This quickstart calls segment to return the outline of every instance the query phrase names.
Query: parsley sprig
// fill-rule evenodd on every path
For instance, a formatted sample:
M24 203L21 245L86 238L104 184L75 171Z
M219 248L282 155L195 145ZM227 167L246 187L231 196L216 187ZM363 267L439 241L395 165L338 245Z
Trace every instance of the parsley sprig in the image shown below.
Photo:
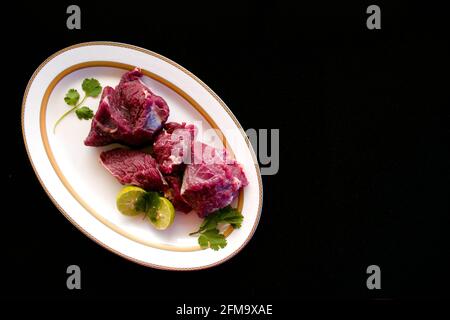
M199 235L198 241L199 245L203 248L210 248L214 250L219 250L220 248L224 248L227 244L227 240L223 234L219 232L218 227L219 224L230 224L234 228L240 228L243 220L243 216L238 210L231 207L232 206L227 206L227 207L220 209L213 213L207 216L202 223L197 231L189 234L192 235Z
M75 89L69 89L64 98L67 105L72 106L72 108L65 112L56 122L54 126L54 133L57 126L66 116L74 111L80 120L84 119L87 120L91 119L94 115L93 111L87 106L80 107L85 101L89 97L96 97L100 94L102 90L102 86L100 85L99 81L93 78L86 78L82 83L82 89L85 93L84 97L80 100L80 96L79 92Z

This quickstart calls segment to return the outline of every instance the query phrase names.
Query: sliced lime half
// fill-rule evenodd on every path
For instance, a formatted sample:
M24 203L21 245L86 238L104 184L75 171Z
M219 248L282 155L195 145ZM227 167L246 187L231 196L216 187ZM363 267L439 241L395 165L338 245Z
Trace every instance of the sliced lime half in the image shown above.
M116 198L116 202L118 210L123 214L129 216L134 216L145 212L140 211L136 209L136 202L147 192L143 189L138 187L132 186L126 186L119 192Z
M164 230L168 228L174 221L175 215L175 211L174 207L170 201L163 197L159 197L159 205L155 213L148 216L150 221L155 228L160 230Z

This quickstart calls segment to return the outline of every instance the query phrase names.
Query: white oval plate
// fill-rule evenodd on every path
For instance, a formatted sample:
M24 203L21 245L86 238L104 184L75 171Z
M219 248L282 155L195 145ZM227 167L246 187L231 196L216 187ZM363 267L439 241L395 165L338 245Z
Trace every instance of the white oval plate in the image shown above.
M104 247L127 259L146 266L171 270L192 270L208 268L220 264L238 253L252 237L260 218L262 203L262 182L254 152L241 126L229 109L217 95L201 81L187 70L163 56L141 48L120 43L102 42L90 42L72 46L55 53L40 65L28 83L22 104L22 129L27 152L37 177L50 198L58 208L79 230ZM193 123L201 127L200 141L218 146L224 143L242 165L249 181L234 204L242 210L244 221L241 228L234 230L230 227L226 230L228 245L217 252L210 249L203 250L198 246L197 238L187 235L197 229L201 221L194 212L187 215L177 213L174 224L167 230L159 231L140 218L122 216L115 207L116 194L122 187L98 162L100 152L115 146L98 148L86 147L82 142L89 132L90 121L79 121L73 113L62 121L54 134L53 125L59 116L68 109L63 99L68 89L75 88L81 92L81 83L84 78L97 78L103 86L116 86L122 74L135 66L140 67L145 75L144 82L157 94L166 100L170 108L169 121ZM99 99L90 98L84 103L96 111ZM216 127L216 132L205 131Z

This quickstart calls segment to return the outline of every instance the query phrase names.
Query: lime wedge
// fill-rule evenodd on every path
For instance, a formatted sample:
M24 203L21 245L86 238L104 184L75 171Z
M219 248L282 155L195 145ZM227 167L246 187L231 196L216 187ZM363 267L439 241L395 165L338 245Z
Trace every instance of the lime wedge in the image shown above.
M149 215L149 219L152 224L156 229L163 230L167 229L173 222L175 217L175 210L171 202L167 199L163 197L159 197L159 205L154 215Z
M134 216L145 212L140 211L136 209L136 202L147 192L143 189L138 187L132 186L126 186L119 192L116 198L116 202L118 210L123 214L129 216Z

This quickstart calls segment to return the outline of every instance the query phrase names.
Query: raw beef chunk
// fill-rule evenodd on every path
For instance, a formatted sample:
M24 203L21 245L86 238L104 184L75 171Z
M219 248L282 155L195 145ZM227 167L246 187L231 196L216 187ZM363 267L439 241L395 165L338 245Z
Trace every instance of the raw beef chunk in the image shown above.
M118 148L108 151L102 152L100 156L100 161L109 172L122 184L128 184L137 186L149 190L162 190L164 186L164 181L161 174L157 168L157 164L154 158L150 155L140 151Z
M187 165L184 173L182 185L180 192L182 197L197 213L200 217L204 217L211 213L228 205L237 197L240 189L249 183L240 164L229 156L225 149L217 149L197 141L193 145L193 163Z
M103 91L99 107L92 121L90 133L83 143L88 146L102 146L117 142L132 146L138 146L150 143L166 122L169 115L169 107L163 98L152 93L150 89L141 81L142 74L139 68L133 70L124 74L115 89L106 86Z

